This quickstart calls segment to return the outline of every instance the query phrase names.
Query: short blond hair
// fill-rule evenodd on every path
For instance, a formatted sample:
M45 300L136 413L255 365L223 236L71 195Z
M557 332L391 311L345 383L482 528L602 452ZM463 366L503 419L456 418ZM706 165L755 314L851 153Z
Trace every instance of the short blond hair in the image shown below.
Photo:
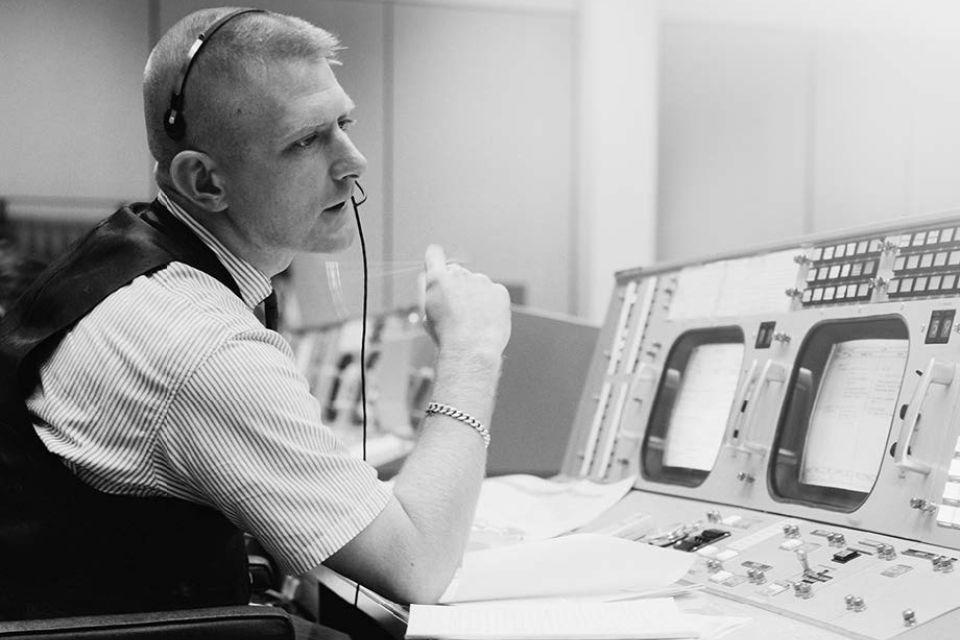
M230 20L222 26L194 62L184 90L183 114L187 125L185 138L176 142L167 135L163 125L163 118L180 71L187 59L188 51L200 34L218 19L238 8L220 7L197 11L181 19L162 36L152 51L145 66L143 81L144 112L148 145L152 156L158 162L158 175L167 175L172 157L189 146L187 141L205 133L222 133L230 124L217 111L216 99L208 87L219 82L245 82L251 69L262 69L271 63L289 60L327 60L333 63L341 47L336 36L298 17L270 12L244 14Z

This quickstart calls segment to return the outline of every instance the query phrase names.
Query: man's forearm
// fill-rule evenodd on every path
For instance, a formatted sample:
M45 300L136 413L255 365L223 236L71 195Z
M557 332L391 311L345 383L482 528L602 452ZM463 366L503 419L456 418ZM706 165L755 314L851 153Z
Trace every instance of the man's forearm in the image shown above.
M419 533L425 552L433 555L436 571L452 576L464 551L475 509L480 485L485 473L486 449L480 434L468 425L451 417L431 415L424 419L418 443L395 480L394 493ZM432 398L436 401L452 406L472 416L489 428L501 363L501 356L473 352L441 351L437 364L437 374Z

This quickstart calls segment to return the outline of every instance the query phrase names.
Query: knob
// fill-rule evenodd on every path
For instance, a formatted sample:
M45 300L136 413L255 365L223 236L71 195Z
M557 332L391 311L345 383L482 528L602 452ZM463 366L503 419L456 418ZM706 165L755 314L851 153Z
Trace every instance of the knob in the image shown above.
M846 609L851 610L853 606L853 603L856 597L852 594L847 594L844 598Z
M804 254L796 254L793 259L796 264L801 265L808 264L811 260Z
M796 524L792 524L788 523L783 525L783 533L786 538L800 538L799 526Z
M707 512L706 514L708 522L715 523L719 523L722 519L721 512L720 514L719 510L714 509Z
M755 477L752 474L742 471L738 473L737 478L739 481L747 483L752 483L755 481Z
M896 558L897 556L895 548L891 545L886 543L878 546L877 549L877 553L879 558L885 560L891 560Z
M863 598L858 596L854 596L851 603L849 607L852 611L859 612L865 610L866 606Z
M795 596L801 598L805 599L809 599L813 595L810 583L800 581L793 584Z
M904 626L910 627L916 625L916 616L915 612L911 609L905 609L902 613L903 620L904 622Z
M775 332L772 337L773 340L780 343L785 344L789 343L791 339L790 335L786 333L782 332Z
M749 581L754 584L763 584L766 580L765 574L764 570L757 568L750 568L747 572L747 576Z
M834 547L844 547L846 544L845 536L841 533L830 533L827 537L829 546Z
M789 288L785 290L784 294L791 298L799 298L804 294L800 289L793 287L795 288Z
M938 556L933 558L932 557L933 570L945 573L953 572L954 564L953 559L945 556Z

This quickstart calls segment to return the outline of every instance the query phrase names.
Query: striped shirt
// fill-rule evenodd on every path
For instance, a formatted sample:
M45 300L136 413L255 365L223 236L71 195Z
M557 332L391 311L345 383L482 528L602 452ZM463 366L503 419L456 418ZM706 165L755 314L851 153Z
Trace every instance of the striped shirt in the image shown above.
M40 383L27 402L39 438L82 480L101 491L123 495L176 497L218 509L240 529L255 535L288 574L300 574L315 567L366 527L384 508L392 494L366 463L349 455L344 445L321 422L321 408L295 366L291 349L280 335L262 326L252 311L271 291L270 279L234 254L161 192L160 201L214 252L240 287L242 300L212 276L179 262L137 279L110 295L70 330L40 371Z

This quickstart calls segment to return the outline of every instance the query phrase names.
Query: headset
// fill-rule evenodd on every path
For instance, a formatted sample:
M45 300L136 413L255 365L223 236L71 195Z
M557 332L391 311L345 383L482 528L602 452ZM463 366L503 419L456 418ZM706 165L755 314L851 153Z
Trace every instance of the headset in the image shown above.
M168 136L174 140L181 140L185 134L186 124L183 114L184 92L189 73L199 53L217 31L229 21L238 16L248 13L269 13L265 10L253 8L237 9L225 15L216 21L200 34L191 46L172 93L169 107L164 116L164 128ZM354 183L360 194L360 200L351 195L351 201L354 211L359 236L363 270L363 283L361 345L360 359L362 424L363 432L363 459L367 459L367 429L365 355L368 308L368 298L369 280L366 245L361 224L359 208L366 200L366 194L358 181Z
M185 136L186 124L183 114L184 92L189 73L197 57L210 38L226 23L237 16L248 13L267 13L266 9L246 8L233 11L220 18L198 36L188 51L187 58L180 72L174 89L171 95L170 105L164 116L164 128L168 136L174 140L180 140Z

